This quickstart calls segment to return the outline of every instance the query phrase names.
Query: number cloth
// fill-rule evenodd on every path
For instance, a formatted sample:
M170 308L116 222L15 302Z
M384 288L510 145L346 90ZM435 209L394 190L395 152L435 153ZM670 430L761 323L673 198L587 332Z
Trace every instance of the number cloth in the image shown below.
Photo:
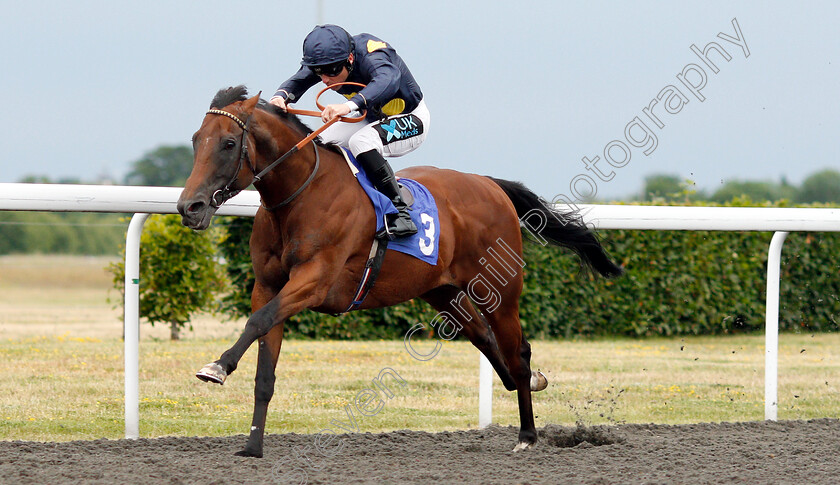
M437 265L439 241L439 223L437 206L434 198L427 188L418 182L410 179L400 178L399 183L406 187L412 194L414 198L414 203L411 207L409 213L413 221L419 230L417 234L407 237L397 239L389 243L388 250L395 250L415 257L431 265ZM376 233L384 228L384 215L398 213L390 199L375 189L363 170L348 149L342 147L343 152L350 163L357 168L356 178L369 197L374 208L376 220Z

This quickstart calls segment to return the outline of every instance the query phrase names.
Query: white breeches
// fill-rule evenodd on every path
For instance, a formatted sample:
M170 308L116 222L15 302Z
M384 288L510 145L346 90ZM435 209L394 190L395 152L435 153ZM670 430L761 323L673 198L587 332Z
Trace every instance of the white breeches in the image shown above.
M389 117L382 121L367 124L366 120L356 123L337 122L325 130L320 136L321 140L326 143L336 143L342 146L348 147L354 156L375 149L385 157L399 157L412 151L422 144L426 137L430 122L430 114L423 99L422 99L418 106L411 112Z

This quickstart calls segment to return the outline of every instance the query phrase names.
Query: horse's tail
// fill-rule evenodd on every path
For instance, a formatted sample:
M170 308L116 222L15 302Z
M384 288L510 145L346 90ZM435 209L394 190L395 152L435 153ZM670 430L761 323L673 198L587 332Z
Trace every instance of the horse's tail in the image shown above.
M615 277L623 274L623 269L611 260L595 234L587 228L577 211L565 213L550 208L546 201L542 199L521 183L488 177L494 182L505 192L512 202L520 219L527 215L526 220L539 216L542 225L537 235L553 245L565 247L575 252L586 266L593 269L605 277ZM540 210L541 215L533 213ZM523 227L523 233L527 230Z

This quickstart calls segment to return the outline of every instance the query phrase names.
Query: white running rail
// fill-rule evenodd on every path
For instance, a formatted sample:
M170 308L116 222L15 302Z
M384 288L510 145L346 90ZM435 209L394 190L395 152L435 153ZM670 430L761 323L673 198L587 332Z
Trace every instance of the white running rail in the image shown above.
M765 420L777 419L779 271L781 249L787 233L797 231L831 232L840 231L840 209L792 208L743 208L610 205L581 205L579 209L586 223L596 229L745 231L766 231L775 233L769 248L766 312L765 389ZM120 186L21 184L0 183L0 210L136 213L127 231L126 252L125 352L126 438L139 438L138 330L139 326L139 240L145 218L151 213L177 213L176 204L182 188ZM482 355L480 369L479 424L484 427L492 421L492 392L493 374L489 363ZM254 216L259 206L259 196L255 191L241 193L224 204L216 214L223 215Z

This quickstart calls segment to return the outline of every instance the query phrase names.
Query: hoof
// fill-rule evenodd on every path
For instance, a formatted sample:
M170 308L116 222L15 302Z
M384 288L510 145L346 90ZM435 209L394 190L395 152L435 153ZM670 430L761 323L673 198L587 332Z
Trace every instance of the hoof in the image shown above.
M537 372L532 371L530 381L530 388L532 392L536 392L544 390L547 387L548 383L546 376L541 372L537 371Z
M515 449L511 450L515 453L524 450L530 449L534 447L535 445L534 443L520 442L513 448Z
M235 456L260 458L264 457L262 451L253 451L246 448L242 450L235 453Z
M227 374L221 366L215 362L205 365L202 369L196 373L196 377L203 381L215 383L222 385L227 377Z

